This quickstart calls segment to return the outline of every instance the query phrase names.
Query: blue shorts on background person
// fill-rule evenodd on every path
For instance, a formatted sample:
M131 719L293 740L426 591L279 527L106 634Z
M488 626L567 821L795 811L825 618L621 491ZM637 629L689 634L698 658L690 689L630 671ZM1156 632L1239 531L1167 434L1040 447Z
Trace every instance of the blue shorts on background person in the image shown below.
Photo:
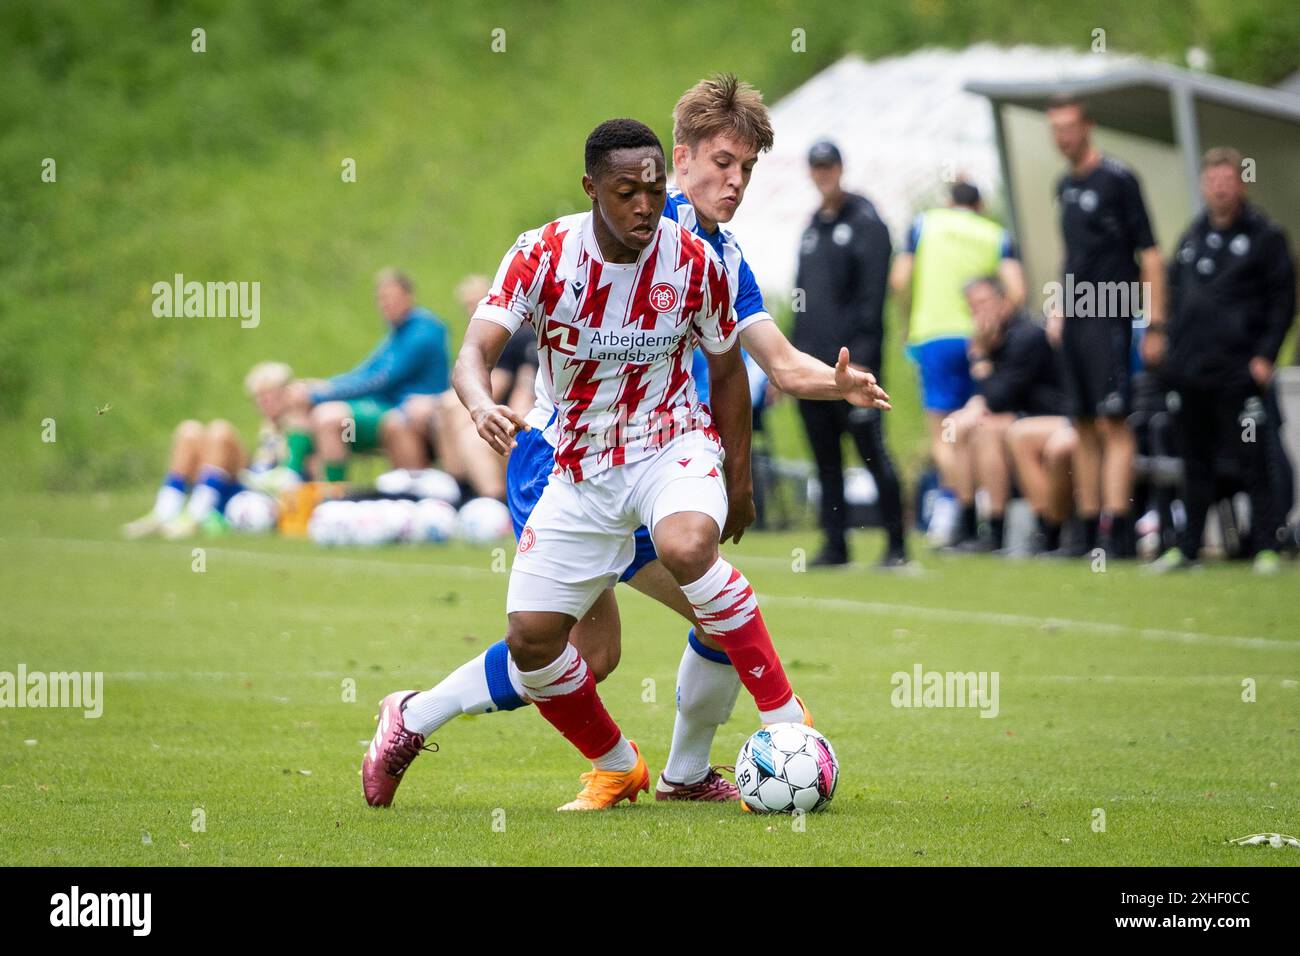
M934 339L920 344L907 346L906 353L918 367L922 391L922 402L925 410L935 412L951 412L963 407L974 392L967 355L968 339L953 337Z

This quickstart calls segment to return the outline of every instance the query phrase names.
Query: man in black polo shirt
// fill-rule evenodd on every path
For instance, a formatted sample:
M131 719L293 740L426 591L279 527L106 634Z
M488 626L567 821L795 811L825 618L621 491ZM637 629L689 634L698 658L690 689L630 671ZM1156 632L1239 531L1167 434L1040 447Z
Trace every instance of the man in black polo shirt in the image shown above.
M1075 494L1084 532L1077 553L1085 553L1100 545L1111 556L1131 557L1136 552L1131 509L1136 442L1126 422L1130 401L1130 355L1133 321L1141 312L1151 324L1164 321L1164 268L1136 176L1119 161L1102 155L1091 143L1092 121L1085 105L1074 99L1057 99L1046 113L1056 145L1071 165L1056 186L1065 251L1062 288L1056 302L1051 302L1049 332L1060 344L1067 398L1079 437Z
M869 200L841 189L842 161L837 146L822 140L813 146L809 154L810 173L823 201L802 237L796 287L803 295L803 310L796 309L792 339L797 349L833 364L841 346L847 344L854 367L869 369L881 378L883 310L891 253L890 234ZM800 401L799 408L816 461L821 490L821 525L825 535L824 549L814 559L812 565L840 565L848 562L841 440L847 430L878 487L881 519L888 536L887 550L878 565L888 568L907 566L899 480L885 445L880 410L851 407L847 402Z
M1195 562L1202 540L1207 513L1216 496L1216 461L1236 458L1251 499L1251 543L1257 573L1272 574L1278 570L1276 531L1286 516L1269 479L1277 427L1276 403L1268 401L1277 355L1294 317L1296 306L1296 276L1286 237L1280 227L1245 199L1241 154L1230 147L1209 150L1202 160L1201 189L1206 208L1185 230L1169 268L1170 310L1168 325L1152 324L1143 346L1147 362L1159 365L1163 379L1180 396L1176 422L1184 464L1185 529L1178 547L1163 554L1154 565L1160 571L1176 570Z
M1045 467L1049 472L1064 473L1067 495L1069 463L1074 446L1073 431L1063 416L1065 405L1057 357L1043 329L1018 311L998 277L990 275L970 281L964 291L973 318L974 332L968 351L974 393L965 406L952 414L954 456L963 479L956 490L964 508L973 506L975 488L983 488L988 496L991 537L985 538L970 534L953 546L960 551L989 551L1003 548L1005 509L1010 496L1012 474L1009 438L1020 424L1042 438L1040 452L1051 460ZM1042 521L1044 510L1037 499L1051 497L1048 490L1036 488L1031 500ZM1053 475L1042 475L1042 482L1051 483ZM1039 479L1038 470L1028 477Z

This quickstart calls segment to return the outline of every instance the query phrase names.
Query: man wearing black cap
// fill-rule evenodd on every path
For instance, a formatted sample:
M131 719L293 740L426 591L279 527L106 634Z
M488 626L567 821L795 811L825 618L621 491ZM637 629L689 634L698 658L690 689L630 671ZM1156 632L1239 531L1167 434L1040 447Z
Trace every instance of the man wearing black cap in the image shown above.
M853 366L872 370L879 378L882 357L883 311L891 251L889 232L870 202L862 196L844 192L841 187L842 158L836 145L821 140L809 152L810 173L823 201L802 237L796 285L796 303L793 341L798 349L833 363L841 345L847 343ZM877 409L854 408L846 402L800 401L800 411L817 466L821 490L821 525L825 535L824 548L811 564L818 566L848 564L842 450L842 435L848 431L879 489L879 510L889 543L879 565L886 569L907 566L899 480L885 445L881 415Z

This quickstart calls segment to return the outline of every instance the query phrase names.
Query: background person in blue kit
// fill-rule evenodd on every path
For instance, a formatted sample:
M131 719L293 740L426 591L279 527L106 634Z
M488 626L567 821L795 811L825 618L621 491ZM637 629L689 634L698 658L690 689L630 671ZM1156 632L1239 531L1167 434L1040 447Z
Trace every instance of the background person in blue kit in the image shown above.
M352 452L385 447L397 468L424 457L421 437L408 424L401 405L413 396L436 395L449 390L448 337L445 325L432 312L415 304L413 283L407 275L393 268L380 271L375 282L376 304L390 331L371 354L354 369L324 381L296 382L289 388L293 422L288 433L289 467L306 477L306 458L313 450L319 458L322 479L341 482L346 476L347 459Z

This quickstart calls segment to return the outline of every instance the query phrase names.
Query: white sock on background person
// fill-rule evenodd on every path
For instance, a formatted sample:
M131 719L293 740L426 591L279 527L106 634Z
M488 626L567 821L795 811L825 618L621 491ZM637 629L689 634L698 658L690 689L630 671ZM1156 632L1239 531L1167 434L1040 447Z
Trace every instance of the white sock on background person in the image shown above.
M168 522L181 514L184 509L187 495L187 482L178 475L169 474L163 484L159 487L152 512L154 518L161 522Z

